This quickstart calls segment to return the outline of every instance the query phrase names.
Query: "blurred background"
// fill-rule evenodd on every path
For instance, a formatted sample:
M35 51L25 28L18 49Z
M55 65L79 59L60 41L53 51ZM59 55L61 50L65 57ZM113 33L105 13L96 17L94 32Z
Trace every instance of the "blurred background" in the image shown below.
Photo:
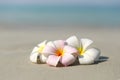
M120 27L120 0L0 0L0 27L25 27L64 27L69 26L83 27Z
M120 24L120 0L0 0L0 80L38 80L36 79L43 80L79 80L77 79L86 80L120 80ZM101 57L99 62L92 65L79 65L71 66L67 68L49 68L46 64L40 65L32 64L29 59L30 54L35 46L45 40L51 41L58 40L65 40L72 35L76 35L79 38L88 38L94 41L94 44L87 48L94 47L100 49L101 53ZM103 56L103 61L102 59Z

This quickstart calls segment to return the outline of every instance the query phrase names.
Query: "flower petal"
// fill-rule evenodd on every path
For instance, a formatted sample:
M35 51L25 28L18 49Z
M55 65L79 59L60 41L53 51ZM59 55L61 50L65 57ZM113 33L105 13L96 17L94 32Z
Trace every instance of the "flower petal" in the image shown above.
M89 39L81 39L81 48L82 46L83 50L87 50L86 49L89 45L93 43L93 41Z
M53 42L54 41L49 41L47 44L47 46L50 46L56 49L56 47Z
M40 58L40 62L42 63L46 63L47 57L46 57L43 55L41 55Z
M70 37L66 40L67 44L76 48L79 48L80 47L80 43L78 38L76 36L72 36Z
M39 44L38 45L39 47L42 46L46 45L47 41L48 40L45 40Z
M39 47L38 49L38 47L34 47L34 48L31 54L37 52L38 52Z
M79 57L79 60L80 64L91 64L98 60L98 59L100 55L100 51L94 48L90 48L92 49L88 49L84 54L84 55Z
M89 49L84 53L90 56L94 61L97 61L99 58L100 54L100 50L99 50L95 48L90 48L92 49Z
M37 63L37 59L39 55L39 53L35 52L37 53L31 53L30 58L31 63L32 62Z
M94 63L94 61L89 55L85 54L82 56L80 56L78 57L80 65L81 64L90 64Z
M74 63L76 59L76 57L70 54L67 54L63 56L62 57L60 61L64 66L66 66L70 65Z
M77 49L67 45L66 47L65 45L63 52L64 50L64 54L74 54L76 57L78 54L78 53Z
M59 49L63 49L65 45L66 45L64 40L57 40L53 42L56 48Z
M46 57L48 57L50 55L54 55L56 51L56 49L51 46L48 46L46 45L43 51L43 55Z
M47 60L47 64L51 65L52 66L57 66L57 65L59 62L61 57L60 56L50 55Z

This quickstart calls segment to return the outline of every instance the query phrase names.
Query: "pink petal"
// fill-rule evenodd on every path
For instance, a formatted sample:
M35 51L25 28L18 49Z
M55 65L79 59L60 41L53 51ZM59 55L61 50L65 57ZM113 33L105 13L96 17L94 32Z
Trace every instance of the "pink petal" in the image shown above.
M63 51L64 51L65 54L73 54L77 56L78 54L78 53L77 49L70 46L65 46Z
M50 55L47 60L47 64L51 65L52 66L57 66L57 65L59 62L61 57L60 56Z
M58 40L54 41L54 43L57 49L63 49L65 45L65 41L63 40Z
M74 63L76 59L76 57L70 54L69 54L62 56L62 57L60 61L64 66L67 66Z
M56 49L51 46L45 46L45 48L43 50L43 56L44 54L47 58L49 55L54 55L56 51Z

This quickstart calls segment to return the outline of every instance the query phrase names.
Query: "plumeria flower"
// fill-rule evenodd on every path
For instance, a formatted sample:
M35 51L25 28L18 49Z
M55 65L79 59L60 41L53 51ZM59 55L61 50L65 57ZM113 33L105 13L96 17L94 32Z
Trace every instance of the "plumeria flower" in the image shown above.
M67 45L70 45L74 47L78 50L79 54L78 59L80 64L91 64L98 60L100 55L100 51L98 49L94 48L87 49L89 45L93 43L93 41L89 39L80 39L80 40L75 36L73 36L69 38L65 41L69 44Z
M77 55L77 50L74 48L70 46L66 45L66 42L62 40L58 40L54 41L52 43L52 41L47 44L43 52L44 52L44 54L47 58L47 59L46 63L52 66L58 66L59 64L59 63L63 65L63 66L67 66L70 65L75 62L76 58L78 54Z
M47 58L44 56L43 51L47 43L46 39L45 41L44 41L39 44L37 44L39 45L35 47L32 52L30 56L30 61L34 63L45 63Z

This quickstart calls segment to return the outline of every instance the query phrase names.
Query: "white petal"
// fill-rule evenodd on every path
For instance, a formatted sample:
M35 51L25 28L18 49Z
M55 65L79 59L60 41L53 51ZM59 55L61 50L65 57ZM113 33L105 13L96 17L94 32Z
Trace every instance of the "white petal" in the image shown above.
M43 64L46 60L46 58L45 57L41 55L43 53L39 54L41 53L38 53L38 49L40 48L36 47L35 47L32 52L30 56L30 61L36 63L42 62ZM47 40L46 42L46 40L44 41L37 45L40 47L46 45Z
M72 46L76 48L79 48L80 46L80 44L79 40L76 36L72 36L70 37L65 41L69 44L68 45Z
M31 63L32 62L37 63L37 59L39 55L39 53L35 52L37 53L31 53L30 58Z
M53 42L51 41L50 40L47 44L47 46L50 46L56 49L56 48Z
M84 53L90 56L94 61L97 61L99 58L100 54L100 50L99 50L95 48L90 48L92 49L89 49Z
M34 48L31 54L37 52L39 48L38 47L34 47Z
M93 43L93 41L89 39L81 39L81 46L85 51L86 49L89 45Z
M46 45L47 41L48 40L45 40L39 44L38 45L39 47L43 45Z
M98 59L100 55L100 51L94 48L90 48L92 49L88 49L84 54L84 55L79 57L79 60L80 64L91 64L95 62L96 60L97 62L97 58Z
M46 63L47 57L46 57L43 55L41 55L40 58L40 62L42 63Z
M79 58L79 63L82 64L90 64L94 63L94 61L91 57L86 54L82 55L84 56L79 56L78 60Z

